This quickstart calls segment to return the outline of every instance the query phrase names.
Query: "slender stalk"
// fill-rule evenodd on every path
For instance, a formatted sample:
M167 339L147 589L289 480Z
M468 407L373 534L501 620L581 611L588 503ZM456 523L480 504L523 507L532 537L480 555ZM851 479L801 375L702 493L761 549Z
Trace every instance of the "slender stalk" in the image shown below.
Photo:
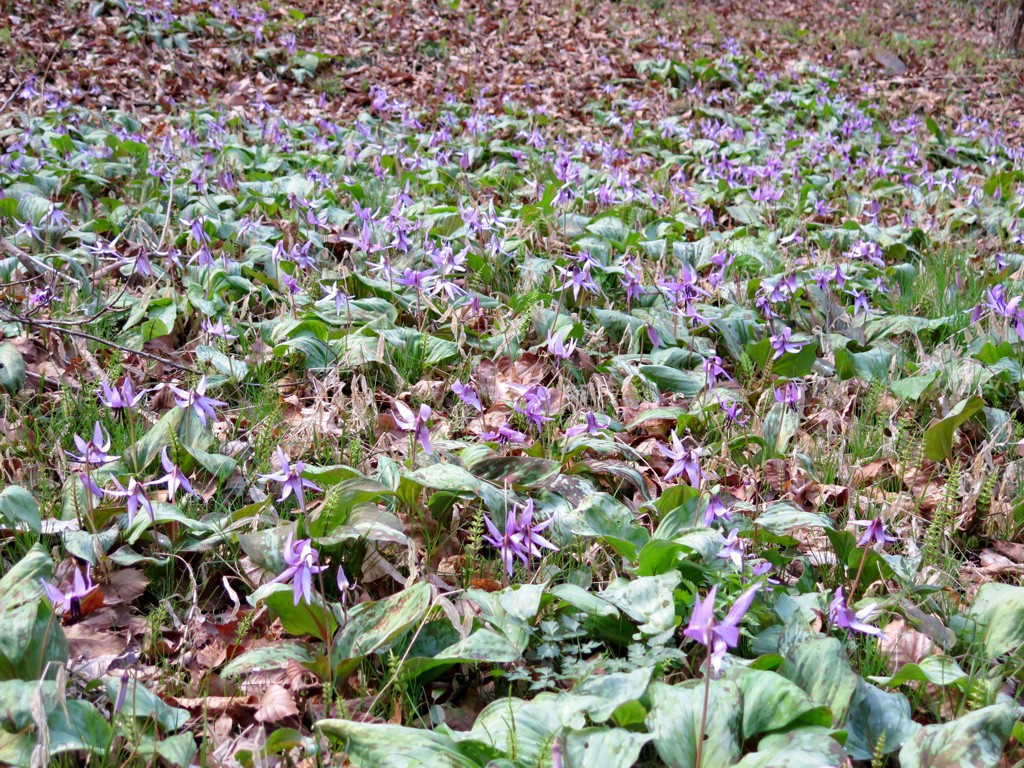
M711 648L709 644L707 656L704 683L704 692L700 728L698 733L698 737L695 749L695 768L702 768L703 746L705 735L707 720L707 714L709 706L710 687L711 677Z

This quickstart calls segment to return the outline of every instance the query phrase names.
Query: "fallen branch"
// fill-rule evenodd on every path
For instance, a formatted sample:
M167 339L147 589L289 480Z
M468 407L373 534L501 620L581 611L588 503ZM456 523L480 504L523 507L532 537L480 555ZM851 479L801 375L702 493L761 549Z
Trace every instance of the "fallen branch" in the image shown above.
M32 256L16 246L5 238L0 235L0 252L16 258L28 272L30 276L37 274L41 271L54 275L71 282L77 286L82 285L78 280L48 265Z
M6 312L5 320L62 333L75 338L88 340L126 353L140 356L163 364L169 367L196 375L201 375L201 372L189 366L145 351L133 349L94 335L64 327L49 324L49 323L23 317Z

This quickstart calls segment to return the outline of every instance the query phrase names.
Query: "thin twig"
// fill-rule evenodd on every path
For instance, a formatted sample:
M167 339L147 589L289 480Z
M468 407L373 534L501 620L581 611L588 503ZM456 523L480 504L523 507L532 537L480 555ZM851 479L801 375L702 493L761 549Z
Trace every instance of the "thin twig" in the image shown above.
M31 326L66 334L73 337L88 340L130 354L137 355L163 364L169 367L197 375L201 375L200 371L191 367L145 351L133 349L94 335L71 329L23 317L7 312L7 320Z
M0 252L16 258L26 269L30 275L36 274L41 270L69 281L73 283L77 286L81 285L80 281L53 268L19 248L5 238L0 235Z

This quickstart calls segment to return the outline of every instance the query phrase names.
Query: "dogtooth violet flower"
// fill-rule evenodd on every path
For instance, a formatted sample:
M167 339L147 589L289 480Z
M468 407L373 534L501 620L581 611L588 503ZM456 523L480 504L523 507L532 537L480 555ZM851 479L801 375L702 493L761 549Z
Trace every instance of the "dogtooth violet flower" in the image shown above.
M179 487L197 498L201 498L192 486L188 478L184 473L169 457L165 446L161 454L161 464L167 474L150 483L150 485L166 484L168 499L173 504Z
M848 606L842 587L838 587L829 607L829 620L836 626L851 631L878 636L882 635L882 630L865 622L874 613L875 603L855 612Z
M500 551L502 561L509 576L513 574L513 563L515 558L519 558L524 564L528 563L530 557L538 557L542 556L541 547L557 552L558 548L539 533L553 523L553 517L537 524L533 523L534 503L531 498L522 508L521 512L517 515L518 504L506 517L504 532L500 532L492 520L485 514L484 519L489 535L484 535L484 540Z
M214 407L226 405L226 402L205 396L207 381L205 374L198 382L193 390L187 391L173 385L168 385L175 397L176 406L184 410L193 410L201 424L206 427L208 418L216 418Z
M684 632L685 636L707 647L711 653L711 666L716 673L721 667L721 663L728 649L738 645L739 639L738 625L749 609L757 592L761 587L760 581L740 595L728 612L724 620L720 622L714 617L714 605L717 592L717 585L713 586L703 601L696 597L690 621Z
M282 583L292 579L293 589L294 605L298 605L303 598L307 604L311 604L312 594L312 576L323 572L327 567L318 564L319 552L312 547L311 539L295 541L290 533L285 542L283 557L288 567L269 583Z
M881 517L876 517L871 520L856 520L852 521L854 525L866 528L865 532L858 541L858 546L868 546L874 543L877 543L883 546L888 543L899 540L888 535Z
M145 486L133 477L128 480L127 487L121 484L116 478L111 479L115 486L115 490L105 489L104 493L109 496L124 498L128 516L128 526L132 525L140 507L146 511L151 520L155 522L155 514L151 503L144 490Z
M701 452L701 448L686 449L681 442L677 434L671 433L672 447L667 447L659 443L658 450L667 458L672 459L673 463L669 471L665 476L665 480L669 480L679 475L685 474L692 487L698 487L704 475L699 463Z
M71 583L65 591L43 579L39 579L44 588L47 597L55 607L59 607L63 613L67 613L74 619L78 618L81 600L87 596L96 588L91 578L91 565L86 564L84 574L80 569L76 569Z
M430 443L430 435L427 423L431 416L433 410L427 404L420 405L418 412L414 413L410 407L400 400L395 400L395 409L392 413L393 418L400 429L412 433L428 455L433 453Z
M311 481L301 476L307 465L301 459L291 463L282 448L278 445L276 452L280 467L279 471L260 476L261 480L281 483L281 496L277 499L283 503L290 495L294 494L301 512L305 513L304 489L309 488L316 491L323 490Z
M78 462L94 466L100 466L120 457L110 454L111 443L109 435L102 427L99 422L95 422L92 440L87 441L78 435L74 435L74 443L80 453L76 454L67 451L68 456Z

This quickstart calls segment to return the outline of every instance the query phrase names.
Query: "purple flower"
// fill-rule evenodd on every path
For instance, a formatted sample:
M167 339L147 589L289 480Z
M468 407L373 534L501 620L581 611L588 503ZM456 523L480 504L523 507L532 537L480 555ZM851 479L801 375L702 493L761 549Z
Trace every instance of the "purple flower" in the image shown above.
M201 498L191 485L189 479L180 468L171 461L165 446L161 455L161 462L166 474L151 483L151 485L167 484L168 501L174 503L177 490L180 488L197 498Z
M278 472L259 476L261 480L280 482L282 492L277 501L284 502L290 495L294 494L301 512L305 513L304 489L308 488L317 491L323 490L313 482L302 477L302 473L307 465L301 461L290 463L287 456L279 445L276 450L280 468Z
M677 434L673 432L671 436L672 440L672 448L667 447L659 443L657 448L665 457L673 460L673 465L665 476L666 481L684 473L693 487L699 487L700 481L705 477L699 462L702 451L698 446L689 450L684 447Z
M341 596L340 601L343 608L347 606L350 598L350 593L356 589L356 585L350 582L341 565L339 565L336 578L339 591Z
M722 358L719 356L714 356L706 358L702 361L702 369L706 376L709 388L713 388L719 376L724 378L731 381L731 378L722 366Z
M479 412L483 411L483 407L478 395L470 384L462 384L461 380L457 379L452 385L451 389L456 396L464 403Z
M717 585L710 590L703 602L696 598L694 608L689 624L684 631L685 636L707 647L711 652L711 665L715 672L719 670L727 649L738 645L739 639L738 624L749 609L757 592L761 586L759 582L742 593L729 611L725 619L719 623L714 616L714 605L717 589Z
M524 564L528 563L530 557L542 557L541 547L557 552L558 548L539 533L551 524L553 517L539 524L533 524L534 502L530 498L517 516L518 504L506 518L504 532L499 532L493 521L485 514L484 519L489 533L483 539L500 551L502 561L509 576L513 574L513 559L518 557Z
M603 424L599 420L598 416L591 411L587 411L584 416L585 421L566 430L566 437L573 437L584 434L597 435L602 428L607 427L607 422Z
M874 611L875 603L855 612L847 605L842 586L838 587L829 607L829 618L834 625L841 628L866 634L880 636L883 630L865 623L865 620L869 618Z
M731 521L731 514L728 507L722 501L718 494L711 494L705 509L702 522L705 527L710 526L715 520L722 519L727 521Z
M566 343L564 332L559 332L553 335L549 329L546 342L548 350L556 359L561 360L568 359L576 348L577 344L575 338Z
M880 516L875 518L869 521L865 520L855 520L851 521L855 525L866 528L865 532L858 541L858 546L869 546L875 542L883 546L887 543L898 541L898 539L888 535L885 529L885 525Z
M737 569L742 569L744 551L747 544L746 540L738 538L738 529L732 529L727 537L721 537L722 549L718 552L717 557L723 559L730 559Z
M396 414L393 410L392 415L397 425L404 431L414 433L415 438L427 454L433 454L430 442L430 435L427 423L431 416L433 410L427 405L422 403L416 415L403 401L395 400Z
M120 387L111 387L106 380L102 381L98 395L101 402L110 409L134 409L142 399L148 390L144 389L136 393L130 379L126 378Z
M781 389L777 387L773 387L773 395L775 400L780 404L787 405L794 410L796 410L796 406L803 397L802 389L799 383L795 381L788 381Z
M772 359L777 359L786 353L794 353L798 352L805 346L807 342L797 342L791 340L792 330L787 327L783 327L779 333L770 337L770 344L775 353Z
M71 458L78 462L93 466L100 466L120 457L109 453L111 446L109 434L101 426L99 422L95 422L92 440L88 441L77 435L73 436L74 442L80 454L66 452Z
M742 414L742 405L737 401L733 401L726 403L719 398L719 402L720 406L725 413L726 418L729 423L744 427L749 422L749 416Z
M486 441L495 441L502 445L510 443L525 443L527 440L527 434L514 429L505 422L495 431L482 432L479 437Z
M226 326L222 318L213 323L208 319L204 318L201 324L202 329L211 336L216 336L229 341L239 338L236 334L231 333L230 328Z
M194 390L186 391L173 385L168 385L175 396L176 405L184 410L193 410L201 424L205 427L207 423L207 418L216 418L214 407L226 405L226 402L207 397L205 395L207 383L205 374L197 384Z
M73 621L80 617L80 602L94 590L95 586L91 578L91 565L86 564L84 574L81 570L76 568L72 584L64 591L44 580L40 579L48 598L55 607L59 607L63 613L69 614Z
M116 478L112 480L117 489L113 490L107 489L103 492L108 496L125 498L128 517L128 526L132 525L140 506L146 511L151 520L155 522L155 516L151 502L145 493L143 484L138 482L134 477L129 479L127 487L123 486Z
M294 595L294 605L298 605L301 599L305 599L307 604L311 604L312 592L312 576L320 573L326 570L327 566L318 565L318 551L311 546L311 540L307 539L294 542L290 533L285 543L284 559L288 567L269 583L280 583L292 579Z

